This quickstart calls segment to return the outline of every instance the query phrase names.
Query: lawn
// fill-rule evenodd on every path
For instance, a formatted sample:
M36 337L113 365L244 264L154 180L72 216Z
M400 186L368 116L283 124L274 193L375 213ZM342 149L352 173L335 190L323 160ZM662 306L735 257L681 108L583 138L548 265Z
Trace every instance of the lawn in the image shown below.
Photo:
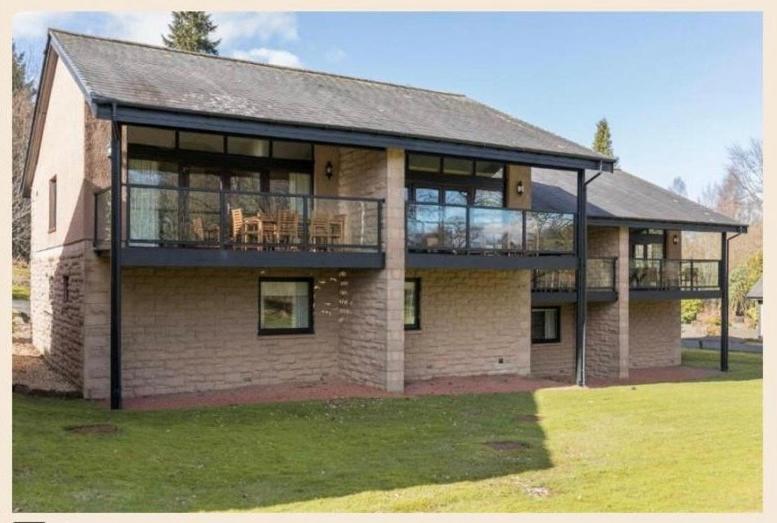
M760 511L762 470L761 361L759 354L731 354L731 373L723 380L590 389L560 388L527 393L293 403L159 412L112 412L84 401L14 396L13 441L13 510L34 512L87 511L646 511ZM73 433L64 427L112 422L119 432L105 434ZM718 355L703 351L685 351L685 364L715 367Z
M13 264L12 277L12 299L29 299L30 295L30 271L29 266L24 262L19 262L15 261Z

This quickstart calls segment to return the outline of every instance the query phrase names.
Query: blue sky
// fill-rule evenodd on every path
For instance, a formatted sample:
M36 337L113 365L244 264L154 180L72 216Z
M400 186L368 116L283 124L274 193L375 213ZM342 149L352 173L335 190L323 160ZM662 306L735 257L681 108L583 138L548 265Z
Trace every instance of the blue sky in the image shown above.
M614 147L623 168L665 187L677 176L685 178L691 197L696 198L708 183L723 176L728 145L762 137L762 25L760 13L213 13L222 41L221 54L278 64L321 70L462 93L589 147L598 118L608 118L613 132ZM18 47L39 63L47 26L159 44L169 18L169 12L83 13L25 13L14 18L14 36Z

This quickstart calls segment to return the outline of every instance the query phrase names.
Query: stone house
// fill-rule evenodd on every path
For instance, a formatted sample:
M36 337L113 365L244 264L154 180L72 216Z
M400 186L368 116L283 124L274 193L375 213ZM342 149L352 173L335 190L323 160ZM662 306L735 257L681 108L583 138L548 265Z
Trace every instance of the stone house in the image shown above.
M681 298L727 298L722 261L682 259L682 231L717 232L725 260L726 233L746 231L743 225L614 167L612 159L461 95L296 69L292 69L50 30L25 172L25 187L32 201L32 342L90 398L109 398L116 409L124 398L255 385L345 380L401 392L406 382L444 376L513 374L585 381L587 376L626 378L631 368L679 365Z

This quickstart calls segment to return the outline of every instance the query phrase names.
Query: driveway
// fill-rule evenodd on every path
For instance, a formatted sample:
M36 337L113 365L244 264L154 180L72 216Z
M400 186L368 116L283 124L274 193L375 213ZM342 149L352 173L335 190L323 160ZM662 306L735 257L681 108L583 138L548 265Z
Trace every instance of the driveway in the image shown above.
M706 336L708 337L692 337L682 338L682 347L692 349L720 350L720 337ZM732 336L729 339L729 350L734 351L757 353L763 353L763 345L762 341L756 341Z

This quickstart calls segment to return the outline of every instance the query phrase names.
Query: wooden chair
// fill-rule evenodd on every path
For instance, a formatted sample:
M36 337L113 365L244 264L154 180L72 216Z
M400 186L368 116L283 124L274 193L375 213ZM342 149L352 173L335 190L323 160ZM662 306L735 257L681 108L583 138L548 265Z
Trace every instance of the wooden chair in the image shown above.
M283 209L278 212L278 236L279 242L284 242L290 245L297 242L299 235L299 216L296 211L289 209Z
M278 217L270 214L263 214L259 213L258 217L261 222L262 240L264 244L277 244L279 232L278 227Z
M192 235L195 240L206 242L218 241L219 237L219 226L216 224L212 224L206 227L204 224L202 217L194 217L191 224L192 230Z
M326 213L319 212L314 214L310 221L309 238L315 246L326 246L330 241L330 216Z
M236 208L231 210L232 226L232 241L235 243L241 243L243 240L243 231L244 221L242 208Z
M340 244L344 243L345 239L345 232L346 214L337 214L329 221L330 235L330 242L334 244Z

